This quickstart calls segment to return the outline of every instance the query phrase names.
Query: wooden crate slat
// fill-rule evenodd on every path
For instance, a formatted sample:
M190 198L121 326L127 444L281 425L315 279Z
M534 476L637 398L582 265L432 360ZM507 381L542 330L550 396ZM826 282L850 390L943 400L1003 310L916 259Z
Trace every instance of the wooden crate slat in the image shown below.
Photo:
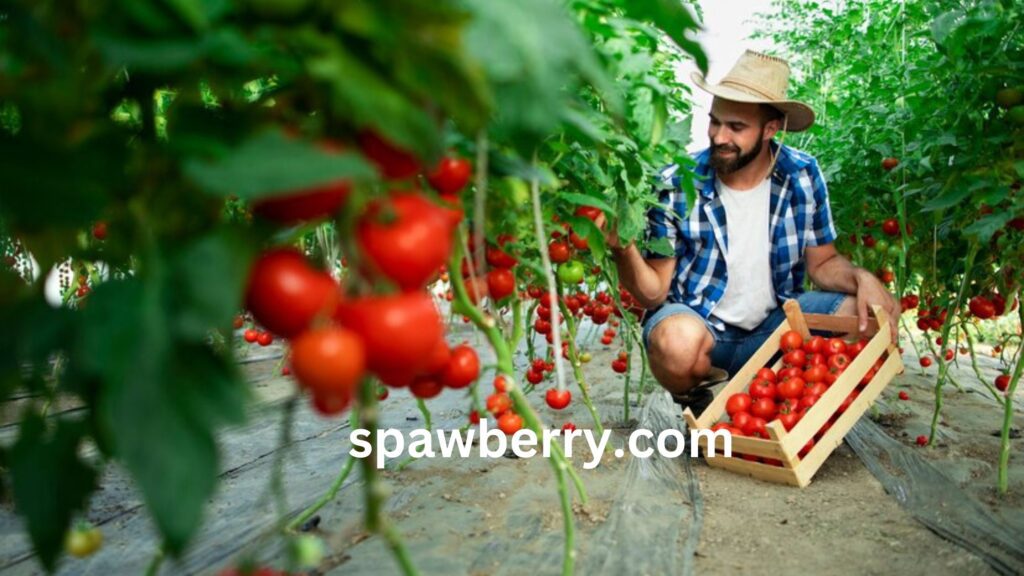
M811 336L798 302L795 298L785 301L783 307L788 324L795 330L800 333L805 340Z
M886 361L869 384L851 404L846 412L844 412L801 461L795 470L802 486L806 485L836 447L841 444L845 436L888 384L894 376L903 370L902 358L897 354L892 354Z
M805 314L804 319L808 327L815 330L822 330L846 334L859 334L859 319L855 316L836 316L821 314ZM878 320L869 316L867 329L864 336L869 337L875 334L879 330Z
M762 480L773 482L799 486L799 477L794 470L744 460L738 457L730 458L715 457L707 459L708 464L713 467L725 469Z

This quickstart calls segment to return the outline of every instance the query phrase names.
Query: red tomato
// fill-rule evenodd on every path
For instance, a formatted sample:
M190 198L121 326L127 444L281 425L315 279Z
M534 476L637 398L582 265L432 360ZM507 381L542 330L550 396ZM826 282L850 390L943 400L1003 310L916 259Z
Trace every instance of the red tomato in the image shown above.
M845 353L839 352L841 353L836 353L829 358L828 363L829 368L840 371L844 370L850 364L850 358Z
M479 424L480 420L480 416L478 410L472 410L469 415L469 420L471 424L475 425Z
M476 351L470 346L463 344L451 349L451 359L440 376L440 382L447 388L460 389L468 386L479 377L480 369L480 363Z
M469 182L472 171L472 167L469 161L463 158L450 156L445 156L427 177L428 181L433 188L443 195L451 195L459 193Z
M304 331L318 314L330 315L340 296L339 288L329 274L310 267L302 254L292 248L282 248L266 252L256 261L249 275L246 305L258 322L272 332L286 338L291 338Z
M777 395L784 399L794 399L799 398L804 394L805 382L799 378L791 378L777 385Z
M780 380L783 381L793 378L802 377L804 371L799 367L793 366L781 369L778 375Z
M766 380L756 379L749 387L749 393L753 400L754 399L765 398L773 401L777 394L776 385Z
M509 411L498 418L498 427L507 435L511 435L523 428L523 420L519 415L513 412Z
M554 241L549 244L549 257L552 263L564 263L568 261L571 255L568 244L563 241Z
M404 291L418 290L429 280L436 275L437 271L447 260L452 248L453 224L444 210L431 202L418 192L404 192L371 202L357 225L357 240L371 268L393 281Z
M423 374L435 374L440 372L447 367L451 359L451 350L447 342L441 337L436 343L431 354L430 359L425 365L422 370Z
M253 204L253 212L262 218L286 225L292 225L308 221L313 221L336 215L349 196L352 187L346 179L282 195L258 199Z
M826 343L826 339L820 335L816 335L803 344L803 349L809 356L812 354L820 354L825 351Z
M1002 374L995 379L995 386L997 390L1005 392L1008 389L1010 381L1010 376L1007 374Z
M980 319L989 319L996 315L996 310L994 304L988 299L983 296L974 296L969 303L969 308L972 314Z
M567 407L571 401L571 392L567 389L560 390L556 388L552 388L547 391L545 398L546 402L552 409L561 410Z
M767 423L766 418L756 416L752 416L746 423L746 427L741 429L743 433L749 436L754 436L764 438L769 438L766 427Z
M855 359L861 352L867 344L868 340L862 339L854 343L847 345L847 353L851 359Z
M777 376L774 371L770 368L760 368L756 375L756 379L763 379L773 383L777 382Z
M820 396L812 394L805 392L804 396L800 398L798 405L798 410L805 410L811 408L820 398Z
M910 399L909 394L905 391L900 391L898 395L898 399L905 401Z
M438 378L432 375L425 375L415 378L409 386L410 391L416 398L423 399L429 399L440 395L444 388L444 386Z
M742 430L746 426L747 426L750 420L753 416L748 412L738 412L730 416L733 425L738 428Z
M504 375L500 374L494 377L493 386L496 392L507 392L508 388L508 383Z
M513 273L507 269L498 268L490 270L487 274L488 291L491 298L495 301L499 301L511 295L515 292L515 278Z
M798 348L786 353L783 357L783 363L786 365L803 369L807 362L807 356L803 349Z
M571 422L567 422L562 426L562 431L566 432L570 431L574 431L576 430L576 426Z
M833 356L837 354L845 354L847 350L847 345L845 341L840 338L830 338L827 343L827 347L826 349L828 354Z
M92 234L95 239L101 241L105 240L107 236L107 223L104 221L97 221L92 228Z
M726 412L731 416L736 413L741 412L748 412L752 404L752 397L746 393L735 393L730 396L726 404Z
M405 179L416 175L420 170L419 161L413 154L397 147L385 140L373 130L366 130L359 134L359 145L364 155L375 164L385 179Z
M894 237L899 235L899 225L897 220L893 218L890 218L883 221L882 226L882 230L886 235Z
M591 206L586 205L582 205L577 207L575 211L575 215L582 216L596 222L596 221L602 214L601 209Z
M813 365L804 372L803 378L808 384L812 384L825 381L825 378L828 372L828 368L824 365Z
M790 431L798 423L800 419L800 415L795 412L788 412L779 415L778 419L783 426L785 430Z
M291 362L296 378L302 387L308 389L317 398L331 401L333 413L342 411L350 402L356 388L364 374L366 369L364 346L358 335L351 331L341 327L329 327L307 331L292 341L291 352Z
M442 321L430 295L424 292L384 296L367 296L345 302L336 309L335 321L359 334L366 348L367 364L370 370L386 372L396 366L402 366L405 370L415 373L428 364L438 340L443 338Z
M780 342L780 349L785 352L789 352L801 348L803 345L803 338L801 334L794 330L786 331L781 337Z
M919 360L921 366L926 368L932 365L932 360L929 356L925 356L920 358L920 362Z
M576 249L581 251L589 249L589 244L587 239L580 236L574 232L571 232L569 237L570 241Z
M829 388L829 385L823 382L818 382L820 383L815 383L808 386L804 393L804 396L812 395L820 397L825 394Z
M492 414L497 417L501 415L512 408L512 403L510 397L504 393L496 393L489 396L486 400L486 409Z
M539 383L544 380L544 375L542 372L533 370L532 369L527 371L526 376L527 381L535 385Z
M254 343L258 340L259 334L258 330L251 329L247 329L243 334L245 341L249 343Z
M270 345L273 341L273 336L268 332L260 332L257 337L257 343L261 346L265 347Z
M758 397L753 402L751 409L751 415L769 420L773 419L777 412L777 407L774 401L771 399L763 397Z
M500 248L493 246L488 246L485 252L486 262L491 266L495 268L511 268L517 264L518 260ZM536 287L531 287L527 289L531 297L537 297L529 290L541 290Z
M827 355L824 353L817 353L815 354L809 354L807 358L807 366L816 366L818 365L827 367Z
M625 373L628 369L628 364L624 361L619 359L615 359L617 360L612 361L611 366L613 370L618 373Z

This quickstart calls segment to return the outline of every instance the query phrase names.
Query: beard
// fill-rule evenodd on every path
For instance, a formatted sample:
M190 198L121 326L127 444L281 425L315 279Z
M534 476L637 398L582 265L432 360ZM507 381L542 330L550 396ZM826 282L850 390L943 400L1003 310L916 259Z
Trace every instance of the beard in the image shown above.
M712 151L710 159L710 164L719 175L728 175L736 172L742 169L751 163L762 151L764 140L758 137L755 147L747 153L743 153L739 147L730 144L715 146L712 142ZM733 152L733 156L729 158L720 155L724 152Z

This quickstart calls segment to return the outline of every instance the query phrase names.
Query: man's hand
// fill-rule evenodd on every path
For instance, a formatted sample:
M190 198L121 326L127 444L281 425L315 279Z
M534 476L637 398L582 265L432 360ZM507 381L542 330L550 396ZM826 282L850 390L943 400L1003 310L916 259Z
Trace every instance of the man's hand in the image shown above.
M876 305L882 307L888 314L893 344L899 344L898 322L901 312L901 307L893 296L875 276L866 270L858 269L857 274L857 306L859 322L859 332L864 333L867 327L869 309Z

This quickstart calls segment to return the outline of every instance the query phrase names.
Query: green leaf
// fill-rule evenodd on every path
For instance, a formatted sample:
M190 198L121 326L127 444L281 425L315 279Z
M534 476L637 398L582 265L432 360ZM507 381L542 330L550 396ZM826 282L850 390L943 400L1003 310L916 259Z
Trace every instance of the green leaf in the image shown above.
M241 307L250 265L258 245L237 231L225 228L203 237L189 245L176 260L174 277L181 285L173 292L182 312L175 318L176 329L184 338L203 343L213 329L229 327L234 316Z
M706 74L708 70L708 60L706 55L698 42L687 37L688 32L696 32L701 29L696 20L684 3L677 0L628 0L620 3L626 14L635 19L652 22L661 29L682 49L694 58L695 62L702 73Z
M614 214L615 210L603 198L574 192L560 192L559 198L575 206L591 206L599 208L609 214Z
M49 571L53 570L74 513L85 509L89 495L96 489L97 472L78 458L78 447L86 432L85 423L68 420L59 420L55 430L47 430L45 421L37 415L31 413L22 421L18 440L9 454L14 497L17 510L26 520L30 538L43 566Z
M984 216L974 223L966 227L963 231L965 235L974 237L981 241L985 242L989 241L994 234L1003 228L1013 218L1013 214L1009 212L1001 212Z
M215 161L188 160L185 164L185 175L208 193L221 196L235 195L242 199L251 200L299 191L341 180L368 180L374 176L374 171L361 156L353 153L333 153L325 151L306 141L290 139L274 129L260 133L246 141L225 156Z
M652 241L647 244L647 249L657 254L668 257L675 256L674 249L670 241L666 238L659 238Z
M922 211L933 211L948 208L959 204L964 200L970 197L978 191L986 188L992 184L988 179L975 179L967 182L957 181L950 181L956 183L946 186L940 194L924 203L922 207Z
M161 255L148 254L146 275L108 282L95 289L83 314L83 326L72 360L104 381L97 399L98 417L103 428L111 431L111 453L124 463L141 490L143 497L170 554L179 555L200 525L204 504L213 493L218 471L218 457L214 439L215 423L237 420L239 395L231 390L238 385L233 373L209 358L211 352L200 352L194 344L175 342L173 330L175 309L168 304L173 285L157 271L170 269Z

